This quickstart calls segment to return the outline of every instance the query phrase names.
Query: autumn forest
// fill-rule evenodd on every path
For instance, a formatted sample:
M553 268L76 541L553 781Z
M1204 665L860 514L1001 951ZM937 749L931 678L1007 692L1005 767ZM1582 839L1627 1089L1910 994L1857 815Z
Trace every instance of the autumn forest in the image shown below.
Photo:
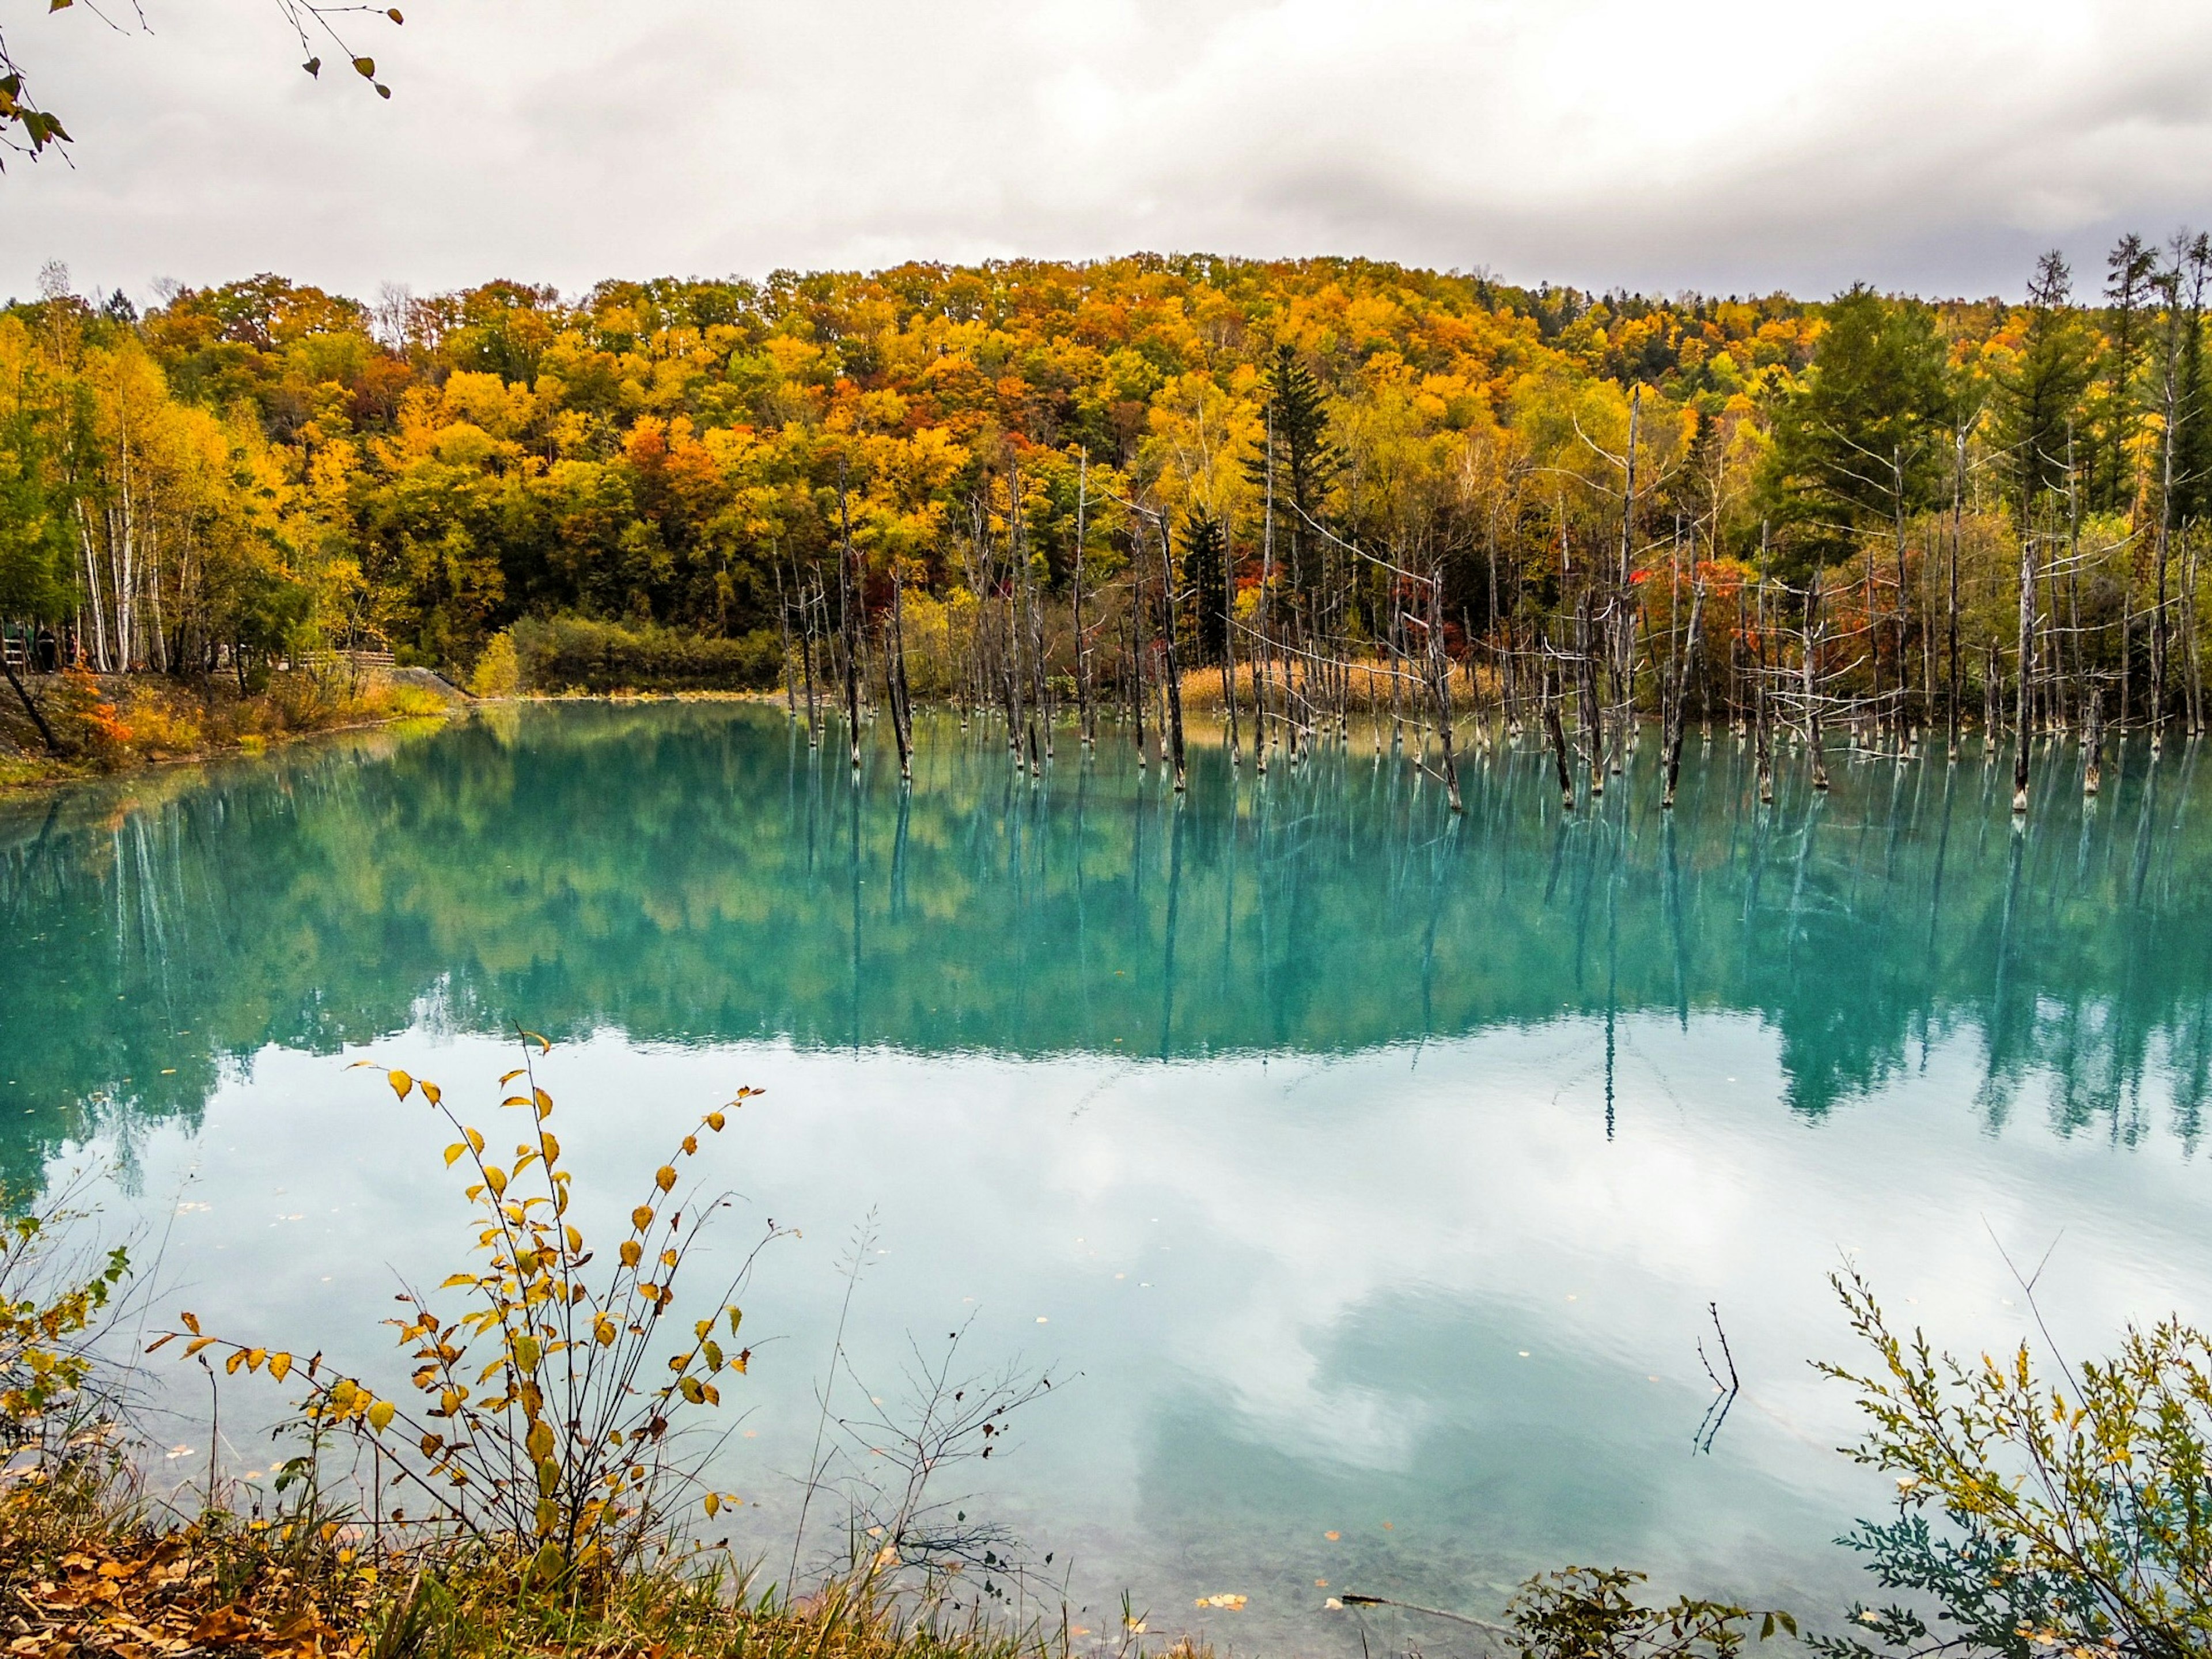
M915 696L997 708L1013 732L1060 709L1093 726L1101 706L1164 726L1179 752L1185 681L1218 685L1290 750L1363 708L1449 737L1467 712L1551 732L1567 796L1571 758L1596 777L1638 714L1735 721L1818 738L1823 718L1901 749L1935 732L2203 723L2200 554L2212 533L2212 417L2203 380L2206 240L2124 240L2095 273L2045 257L2021 301L1924 301L1856 288L1827 300L1601 295L1339 258L1267 263L1186 256L605 284L580 297L508 281L426 298L393 289L367 302L269 276L173 295L155 310L72 294L64 272L0 313L0 602L19 662L246 678L317 652L384 651L485 687L782 686L811 720L884 705L901 737Z

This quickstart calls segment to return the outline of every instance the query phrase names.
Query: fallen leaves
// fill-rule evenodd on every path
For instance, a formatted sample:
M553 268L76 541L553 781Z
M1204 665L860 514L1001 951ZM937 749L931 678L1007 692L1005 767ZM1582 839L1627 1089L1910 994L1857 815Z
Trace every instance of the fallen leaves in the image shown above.
M269 1553L241 1557L240 1540L211 1540L191 1528L166 1534L123 1534L52 1557L0 1528L0 1655L113 1656L113 1659L169 1659L173 1656L235 1649L264 1659L340 1659L358 1650L374 1572L345 1570L351 1551L341 1552L310 1578ZM228 1598L218 1589L217 1554L221 1554L223 1581L243 1587Z

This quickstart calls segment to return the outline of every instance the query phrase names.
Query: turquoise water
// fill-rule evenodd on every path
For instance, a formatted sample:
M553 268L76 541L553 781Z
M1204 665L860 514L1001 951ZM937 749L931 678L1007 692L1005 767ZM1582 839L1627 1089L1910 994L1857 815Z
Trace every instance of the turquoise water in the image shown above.
M957 1470L944 1495L1016 1531L1085 1630L1112 1626L1124 1589L1152 1624L1277 1652L1357 1650L1342 1589L1490 1613L1519 1576L1571 1560L1645 1567L1660 1581L1834 1615L1857 1586L1833 1535L1884 1503L1884 1483L1838 1455L1852 1413L1808 1362L1850 1354L1825 1276L1855 1258L1899 1312L1963 1349L2018 1338L2027 1317L2005 1259L2050 1259L2041 1296L2062 1340L2102 1345L2128 1316L2212 1315L2201 1129L2212 1045L2212 807L2194 750L2130 751L2085 811L2069 751L2039 755L2038 811L2016 830L2003 768L1838 757L1825 800L1785 757L1776 805L1761 809L1735 738L1690 743L1678 811L1657 811L1650 744L1600 808L1563 821L1541 754L1470 758L1466 816L1364 739L1259 781L1201 742L1181 803L1114 732L1088 762L1068 738L1042 781L1016 775L988 736L926 722L908 793L882 733L860 781L759 705L578 705L494 708L438 731L374 734L0 808L0 1175L21 1186L90 1170L107 1224L159 1254L155 1306L374 1368L395 1277L442 1278L464 1234L434 1121L349 1062L373 1057L488 1102L518 1021L557 1040L545 1069L575 1165L623 1210L684 1125L744 1084L767 1088L710 1155L744 1204L731 1249L768 1217L801 1231L766 1254L748 1306L757 1351L722 1473L751 1499L739 1535L782 1570L857 1230L866 1234L832 1413L901 1410L913 1361L961 1328L963 1365L1050 1372L1007 1451ZM200 1478L207 1458L204 1382L152 1371L169 1481ZM226 1466L266 1474L278 1398L240 1379L223 1396ZM1714 1304L1743 1384L1709 1451L1696 1446ZM1449 1645L1449 1628L1368 1615L1370 1639ZM865 1444L835 1475L866 1480Z

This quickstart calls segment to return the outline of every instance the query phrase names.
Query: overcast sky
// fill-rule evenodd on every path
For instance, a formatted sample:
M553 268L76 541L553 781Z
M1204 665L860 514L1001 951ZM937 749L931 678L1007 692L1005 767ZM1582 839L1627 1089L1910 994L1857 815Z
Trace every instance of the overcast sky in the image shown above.
M1930 294L2017 293L2035 251L2063 245L2092 278L2114 233L2212 222L2212 6L2201 0L416 0L404 27L356 16L349 32L394 90L387 103L338 66L309 81L274 0L143 0L151 35L111 30L84 4L48 15L46 0L0 0L9 47L76 135L75 164L14 161L0 178L0 295L31 293L45 261L66 262L80 288L147 295L159 276L203 285L268 270L366 296L387 280L427 291L506 276L580 289L606 276L712 275L1017 255L1088 258L1141 249L1258 255L1350 253L1597 287L1824 294L1857 278Z

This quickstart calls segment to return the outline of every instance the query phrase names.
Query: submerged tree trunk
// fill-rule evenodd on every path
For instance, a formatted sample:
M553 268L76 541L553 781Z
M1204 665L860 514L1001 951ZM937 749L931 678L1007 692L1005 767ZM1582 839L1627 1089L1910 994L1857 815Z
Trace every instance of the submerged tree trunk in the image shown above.
M2033 536L2023 536L2018 619L2015 753L2014 769L2012 810L2016 816L2026 815L2029 804L2030 686L2033 665L2036 574Z
M1802 673L1806 727L1812 786L1816 791L1826 792L1830 787L1822 746L1817 660L1821 633L1820 610L1820 574L1814 571L1808 587L1806 606Z
M1697 654L1705 584L1693 577L1692 604L1681 653L1675 672L1667 739L1664 784L1662 802L1662 809L1672 809L1675 803L1681 749L1686 722L1687 686L1690 670Z
M1087 505L1087 449L1079 459L1079 497L1075 545L1071 563L1072 610L1079 726L1082 742L1086 748L1094 747L1096 733L1090 650L1083 617L1084 579Z
M844 469L841 462L838 490L841 541L841 628L849 741L850 765L856 775L861 769L858 659L858 622L853 553Z
M1576 807L1576 797L1567 744L1559 714L1559 703L1564 693L1561 677L1556 668L1547 669L1540 693L1544 720L1553 750L1563 809L1571 812Z
M1441 602L1443 574L1440 567L1432 571L1430 578L1429 641L1432 692L1440 735L1443 775L1450 811L1462 814L1463 808L1454 747L1453 715L1449 684L1450 664L1444 641Z
M2094 798L2100 793L2101 786L2101 761L2103 696L2101 688L2090 691L2082 739L2084 761L2083 791L2085 798Z
M1175 792L1181 794L1186 787L1183 720L1177 641L1177 607L1170 534L1166 518L1164 513L1158 521L1163 578L1162 605L1164 649L1164 690L1167 706L1166 726Z

